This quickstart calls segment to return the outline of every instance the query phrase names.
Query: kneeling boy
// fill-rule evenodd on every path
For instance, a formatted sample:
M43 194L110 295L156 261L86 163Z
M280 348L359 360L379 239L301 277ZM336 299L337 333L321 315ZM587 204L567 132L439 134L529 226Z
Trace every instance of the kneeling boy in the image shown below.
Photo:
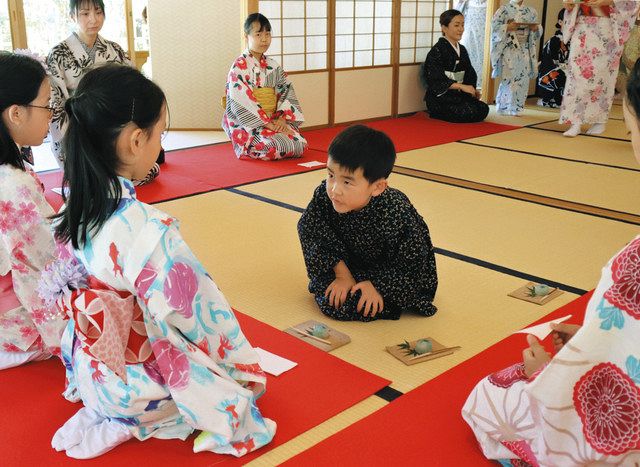
M309 279L309 291L314 294L321 311L328 316L340 320L399 319L401 311L410 311L426 316L432 316L438 309L432 304L438 284L434 253L427 225L404 194L398 190L388 187L387 180L396 158L393 142L383 133L362 125L354 125L341 132L330 145L327 165L328 177L316 188L313 197L298 224L298 230Z

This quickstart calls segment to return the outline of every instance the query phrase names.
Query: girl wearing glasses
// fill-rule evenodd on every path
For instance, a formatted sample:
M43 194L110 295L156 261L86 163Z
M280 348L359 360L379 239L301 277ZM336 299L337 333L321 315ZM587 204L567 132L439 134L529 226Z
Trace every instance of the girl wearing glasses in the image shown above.
M47 217L55 214L43 195L44 189L34 172L25 163L20 151L22 146L39 146L47 135L52 113L49 103L51 89L44 67L37 61L25 56L0 52L0 289L0 369L10 368L30 361L45 359L59 352L60 338L64 324L63 319L44 304L37 291L41 273L47 263L53 259L54 243Z

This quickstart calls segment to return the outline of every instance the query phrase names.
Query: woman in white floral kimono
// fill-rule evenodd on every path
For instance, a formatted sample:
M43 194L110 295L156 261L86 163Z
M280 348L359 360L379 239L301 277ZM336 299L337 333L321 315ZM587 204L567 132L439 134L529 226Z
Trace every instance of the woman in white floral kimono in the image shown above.
M230 138L237 157L267 160L272 160L302 156L307 144L299 130L299 126L304 120L303 114L292 84L279 64L265 54L271 43L271 26L267 18L257 12L247 17L244 27L248 48L234 63L229 72L226 87L226 109L222 121L222 127Z
M133 66L125 51L117 43L105 39L98 34L104 23L105 17L104 4L103 0L70 0L70 13L72 18L77 25L78 31L73 33L66 39L51 49L47 58L47 64L51 76L52 90L52 104L54 108L54 113L50 128L52 142L51 148L61 165L64 161L64 156L62 148L62 140L68 124L68 117L64 109L65 102L74 92L80 80L86 71L93 67L109 63L116 63ZM146 176L136 182L136 185L149 183L159 175L160 170L159 165L155 164ZM161 148L157 162L161 164L164 160L164 152Z
M142 441L150 437L186 439L194 430L203 430L194 443L194 451L210 451L241 456L270 442L275 432L275 423L262 417L255 400L264 391L266 378L258 363L258 356L241 331L234 314L221 292L181 237L176 219L138 200L131 180L147 173L157 157L162 132L166 129L167 108L162 90L133 68L109 63L87 72L66 105L70 120L64 143L67 166L73 170L65 171L64 184L70 188L64 209L56 218L56 238L65 245L57 262L43 274L43 295L66 311L70 319L62 340L62 351L67 367L67 375L85 406L55 433L51 446L76 458L93 458L134 437Z
M582 124L592 124L586 133L595 135L603 133L613 101L620 60L624 44L628 38L638 10L638 2L634 0L589 0L576 6L568 3L562 30L564 43L570 43L570 53L567 72L567 79L561 109L559 123L572 125L563 135L574 138L580 133Z
M51 115L49 104L51 89L43 64L29 57L1 52L0 57L0 300L0 369L16 366L29 361L45 359L59 352L61 335L65 322L56 310L45 306L37 291L41 273L47 263L53 259L55 247L48 217L54 213L45 199L41 182L23 159L19 147L24 145L35 146L40 145L46 136Z
M464 33L460 42L467 50L472 66L477 74L477 82L476 87L481 88L482 84L484 57L486 10L487 5L486 0L460 0L454 8L459 11L464 15L465 23Z
M553 343L557 352L552 359L534 336L527 336L531 347L523 352L524 362L490 375L478 384L465 403L462 414L473 430L484 454L491 459L503 460L503 465L522 465L522 461L535 466L636 465L640 462L640 277L637 272L640 267L640 236L615 255L603 269L602 277L588 305L582 326L563 324L554 325ZM640 61L635 66L627 88L628 96L624 105L625 120L630 131L636 160L640 161Z
M510 0L509 4L500 7L493 16L491 27L491 51L492 77L501 79L496 99L496 105L498 113L519 116L523 110L529 87L529 81L537 76L537 43L542 34L542 27L538 24L537 13L533 8L523 5L523 0Z

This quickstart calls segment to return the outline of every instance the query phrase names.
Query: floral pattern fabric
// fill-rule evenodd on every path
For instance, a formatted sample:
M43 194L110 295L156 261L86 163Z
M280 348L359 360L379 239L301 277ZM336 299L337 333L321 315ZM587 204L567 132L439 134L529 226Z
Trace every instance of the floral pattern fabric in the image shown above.
M462 0L454 7L463 13L465 22L465 28L460 43L466 47L472 66L477 72L477 88L482 88L482 79L484 59L485 30L486 16L486 0Z
M462 414L473 430L487 458L525 461L531 465L549 466L616 465L634 465L640 461L640 319L638 312L640 300L640 236L613 258L603 270L602 277L588 305L583 326L542 370L529 379L512 371L515 366L484 379L476 387L465 403Z
M499 8L493 16L491 27L491 45L490 55L492 67L492 77L501 79L496 99L497 110L501 113L518 113L523 110L529 86L530 79L535 78L537 70L537 42L542 35L542 29L540 25L537 31L532 31L528 28L524 30L524 35L519 38L516 32L507 31L507 23L511 20L522 23L538 23L537 12L531 7L510 3Z
M249 158L267 160L274 160L301 156L307 145L306 141L299 131L299 126L304 120L303 114L292 84L281 66L274 60L264 54L259 61L247 51L236 59L229 72L226 85L226 106L221 125L231 140L235 152L238 158ZM277 100L276 111L271 115L267 114L254 95L254 88L274 88ZM277 133L266 128L265 125L281 117L286 120L293 134Z
M93 49L95 54L93 60L76 34L71 34L68 38L57 45L51 50L46 60L50 75L52 90L52 104L54 112L50 128L52 142L51 147L54 154L61 163L63 159L61 142L67 127L67 117L64 107L66 100L73 94L85 72L93 66L108 63L118 63L133 66L124 50L116 43L98 36Z
M567 80L560 113L560 123L579 124L606 123L613 101L620 60L624 44L627 40L638 10L638 2L631 0L615 0L610 9L609 16L585 16L580 7L566 13L562 31L564 43L570 43L570 52L567 71Z
M31 169L24 171L4 163L0 169L0 350L7 352L23 352L37 350L58 353L60 345L60 339L65 323L54 307L47 306L40 297L37 290L41 274L47 263L54 258L55 247L48 217L55 213L44 198L44 188Z
M131 181L121 178L123 196L117 210L97 234L92 236L82 249L70 251L72 259L82 264L87 272L86 287L64 296L71 318L63 338L63 349L68 377L85 405L102 415L123 422L140 441L150 437L184 439L194 430L203 430L195 440L194 451L210 451L241 456L270 442L275 432L275 423L261 416L255 399L264 392L266 378L258 363L258 356L245 337L227 301L180 236L176 220L137 200Z

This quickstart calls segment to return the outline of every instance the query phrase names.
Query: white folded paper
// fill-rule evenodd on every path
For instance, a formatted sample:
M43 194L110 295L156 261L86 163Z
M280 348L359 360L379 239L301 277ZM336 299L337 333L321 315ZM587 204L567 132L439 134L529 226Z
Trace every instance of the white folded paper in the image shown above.
M254 348L259 355L261 368L266 372L275 376L278 376L287 371L297 366L297 363L260 348Z
M318 161L313 160L315 161L304 162L306 163L301 163L297 164L297 165L309 168L326 165L325 163Z
M512 334L520 333L527 334L531 334L535 336L540 340L544 339L553 331L550 325L553 323L557 324L565 321L572 317L572 315L568 315L566 316L536 325L515 332Z

